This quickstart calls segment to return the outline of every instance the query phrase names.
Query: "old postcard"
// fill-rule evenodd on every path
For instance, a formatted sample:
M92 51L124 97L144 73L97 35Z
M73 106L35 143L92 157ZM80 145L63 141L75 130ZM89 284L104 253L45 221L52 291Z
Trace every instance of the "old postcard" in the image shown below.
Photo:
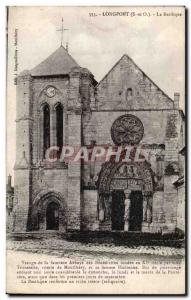
M186 294L185 231L185 95L185 7L174 6L132 7L63 7L17 6L7 8L7 196L6 201L7 223L7 293L14 294L176 294Z

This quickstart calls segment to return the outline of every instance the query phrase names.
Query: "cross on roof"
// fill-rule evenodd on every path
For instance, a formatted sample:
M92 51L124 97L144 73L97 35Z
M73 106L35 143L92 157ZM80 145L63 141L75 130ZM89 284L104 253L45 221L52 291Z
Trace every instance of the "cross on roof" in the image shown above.
M56 30L60 32L61 32L61 47L63 44L63 37L64 31L70 30L68 29L63 27L63 17L62 19L62 24L61 29ZM66 42L66 48L68 51L67 47L68 49L68 42Z

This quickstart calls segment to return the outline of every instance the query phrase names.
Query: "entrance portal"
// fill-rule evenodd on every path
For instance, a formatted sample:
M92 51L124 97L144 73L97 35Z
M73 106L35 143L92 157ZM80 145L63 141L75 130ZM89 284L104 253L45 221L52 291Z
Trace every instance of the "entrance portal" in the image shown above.
M124 221L125 203L125 196L123 191L113 191L112 196L112 208L111 212L112 212L111 216L112 224L112 230L124 230Z
M142 224L143 218L143 196L141 191L132 191L130 195L130 199L131 203L130 204L130 209L129 226L129 231L141 231Z
M50 202L47 207L46 212L46 229L49 230L58 230L59 228L59 205L55 202Z

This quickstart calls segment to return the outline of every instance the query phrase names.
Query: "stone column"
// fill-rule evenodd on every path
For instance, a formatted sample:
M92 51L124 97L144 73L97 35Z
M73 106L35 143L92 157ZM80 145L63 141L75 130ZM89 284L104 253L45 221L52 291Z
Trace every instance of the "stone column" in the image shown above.
M143 195L143 222L147 222L147 215L148 201L148 197L145 195Z
M51 119L52 131L51 129L52 133L52 145L55 146L57 145L57 134L56 121L57 123L56 116L56 108L54 108L56 107L52 108L51 113Z
M39 224L38 222L39 227L39 231L45 231L46 229L46 221L45 210L41 211L43 212L38 212L38 220Z
M148 197L147 212L147 221L149 224L152 223L152 196L151 195L149 196Z
M105 206L105 219L108 221L112 220L111 219L111 208L112 194L108 193L107 193L104 198Z
M54 140L56 135L55 132L55 119L54 121L55 115L55 111L53 107L50 107L50 147L57 145L54 143L56 141Z
M150 224L152 221L152 196L150 192L146 192L144 193L143 194L143 214L142 231L145 232L149 232L150 230Z
M129 226L130 210L130 205L131 201L130 198L131 190L126 189L125 191L124 189L125 197L125 211L124 218L125 220L124 231L128 231L129 230Z
M81 97L80 93L81 77L81 67L76 67L71 70L70 75L70 80L69 87L67 119L68 119L68 144L76 149L76 148L80 149L81 145L81 140L82 134L81 129L82 125L81 118L82 113L81 106ZM68 164L68 194L67 217L67 230L80 230L81 222L81 161L76 161L70 160Z
M41 107L38 113L39 114L38 119L38 161L43 161L44 157L44 141L43 126L44 120L43 107Z
M99 195L98 211L98 217L99 221L103 222L105 218L104 202L104 195L102 194Z
M166 220L165 225L168 230L175 230L176 226L177 205L178 201L178 195L173 183L178 179L179 173L179 156L178 152L179 146L179 140L180 122L181 118L179 117L178 102L178 97L176 94L175 99L174 106L175 104L174 110L169 111L167 117L166 133L165 144L165 152L164 163L165 167L164 182L164 193L163 200L164 198L163 207L165 214ZM174 222L171 220L173 215Z
M110 231L111 229L111 199L112 195L109 193L104 194L100 195L99 202L99 230L102 231Z
M67 219L68 219L67 229L72 230L80 230L81 202L81 161L73 162L75 161L70 160L68 163L68 203L67 207L68 211L68 215ZM68 113L68 120L69 128L68 133L69 131L68 137L69 145L75 147L79 147L80 149L81 141L81 114L78 114L74 112L70 112L72 113Z

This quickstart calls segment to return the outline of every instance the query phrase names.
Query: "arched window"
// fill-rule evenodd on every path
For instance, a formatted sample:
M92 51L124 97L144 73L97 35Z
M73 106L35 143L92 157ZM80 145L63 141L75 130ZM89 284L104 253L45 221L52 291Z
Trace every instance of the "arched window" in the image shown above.
M58 104L56 107L56 133L57 145L59 148L59 153L61 153L63 145L63 108L61 104Z
M44 105L43 110L43 153L45 159L46 150L50 147L50 110L48 105L46 105L48 104Z
M126 91L126 98L127 102L132 100L133 92L132 88L128 88Z
M128 88L127 91L127 97L131 97L133 94L132 88Z

